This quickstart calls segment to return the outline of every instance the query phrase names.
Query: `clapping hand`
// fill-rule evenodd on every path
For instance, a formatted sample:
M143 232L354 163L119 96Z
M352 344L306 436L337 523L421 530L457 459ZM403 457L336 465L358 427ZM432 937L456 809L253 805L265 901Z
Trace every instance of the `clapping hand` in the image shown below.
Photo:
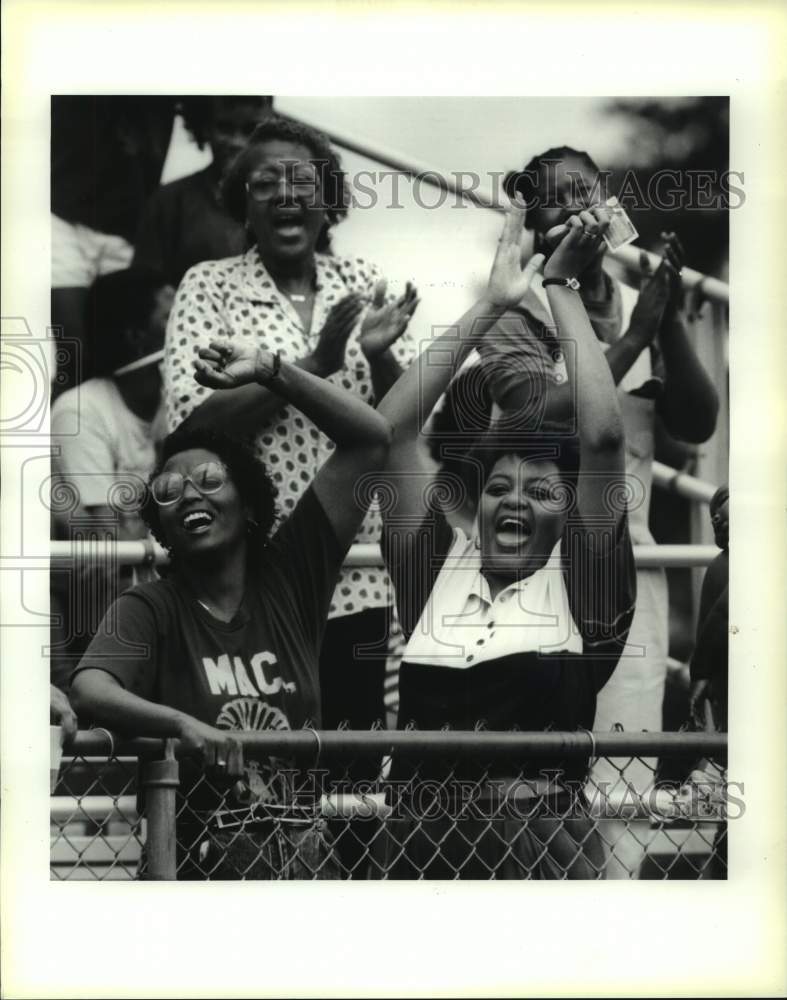
M332 307L319 334L317 345L313 353L319 375L328 376L342 368L347 341L358 320L363 309L363 301L359 295L353 293L346 296Z
M541 267L545 259L544 254L534 254L523 269L521 261L524 232L525 204L518 195L511 203L506 213L501 236L498 245L487 286L487 296L490 303L494 308L508 309L518 304L529 288L535 275Z
M674 318L682 305L682 284L680 274L683 258L683 249L677 237L672 233L662 235L666 242L663 256L655 272L652 271L648 255L643 251L640 256L640 269L645 280L633 311L631 321L647 332L651 338L655 336L666 319Z
M681 272L685 257L684 249L677 235L673 232L663 232L660 237L665 241L662 262L668 274L669 297L665 308L665 319L673 320L683 307L683 288L681 276Z
M384 353L404 332L419 302L417 291L414 285L408 281L404 294L391 303L385 303L385 295L387 284L385 279L381 279L376 282L373 298L362 324L359 343L365 357L370 361Z

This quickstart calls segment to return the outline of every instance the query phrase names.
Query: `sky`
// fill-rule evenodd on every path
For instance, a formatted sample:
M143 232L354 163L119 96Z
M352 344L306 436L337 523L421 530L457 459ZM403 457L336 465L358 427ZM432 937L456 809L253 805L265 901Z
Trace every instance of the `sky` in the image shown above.
M521 167L531 156L554 145L571 145L587 151L600 165L625 146L628 135L620 121L604 113L606 98L539 98L505 97L467 98L437 97L343 98L281 97L274 101L277 110L329 131L361 138L445 170L504 171ZM194 152L179 145L173 152L166 179L172 179L184 165L193 162Z

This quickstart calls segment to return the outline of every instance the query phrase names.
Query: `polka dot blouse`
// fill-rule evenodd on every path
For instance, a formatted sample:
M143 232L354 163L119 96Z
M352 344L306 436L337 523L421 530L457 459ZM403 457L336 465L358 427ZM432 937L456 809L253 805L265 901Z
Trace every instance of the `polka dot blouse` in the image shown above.
M167 329L164 369L165 401L169 431L173 430L214 391L195 382L192 363L199 349L218 336L254 338L261 347L281 353L282 359L291 363L313 351L331 306L353 291L369 297L380 274L376 266L359 258L341 258L316 253L316 289L311 328L307 332L288 298L279 292L260 259L256 247L242 255L198 264L187 271L178 289ZM334 447L305 416L292 406L285 406L261 429L256 441L258 454L267 465L278 491L278 507L283 518L289 515ZM387 574L380 568L343 569L332 600L329 619L392 604L392 590ZM330 376L330 380L372 402L371 371L358 343L360 319L347 344L343 368ZM380 515L373 507L367 514L355 540L359 543L378 543L381 529ZM401 366L406 367L416 354L413 342L406 332L391 348Z

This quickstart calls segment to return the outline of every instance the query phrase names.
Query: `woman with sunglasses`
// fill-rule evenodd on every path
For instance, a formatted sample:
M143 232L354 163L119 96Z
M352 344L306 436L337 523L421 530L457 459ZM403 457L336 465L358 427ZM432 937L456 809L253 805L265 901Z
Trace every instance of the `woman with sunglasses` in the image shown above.
M225 175L222 197L226 212L246 231L248 250L238 256L206 261L189 269L178 289L168 330L164 370L168 424L171 431L184 421L195 427L226 428L254 439L278 489L283 514L289 514L330 453L330 442L308 418L261 385L247 385L232 393L216 392L190 378L192 360L218 335L280 352L284 360L341 386L371 405L382 398L416 353L405 329L418 300L412 287L399 299L400 323L383 337L378 313L386 295L379 270L369 261L332 252L331 236L348 212L351 194L341 163L325 135L301 123L271 113L256 129ZM346 721L354 728L367 728L384 716L383 689L390 587L383 571L376 567L356 567L342 571L329 612L321 659L324 722L327 729ZM379 514L372 510L359 527L357 543L377 543L381 529ZM355 647L365 647L364 656L354 656Z
M291 787L275 761L244 754L232 730L320 728L321 716L318 664L321 640L336 578L365 511L355 489L359 477L385 463L391 428L376 411L351 394L247 342L220 341L202 350L195 364L200 383L225 389L261 384L301 412L335 443L335 450L273 537L275 489L264 466L239 442L211 431L183 429L165 440L162 458L153 476L142 516L171 554L171 568L165 579L130 589L113 605L90 645L72 681L73 704L80 716L129 735L179 738L182 751L199 759L182 761L180 806L177 826L179 879L336 877L326 840L314 821L290 815ZM280 809L280 822L273 831L270 818L255 821L251 807L257 802Z

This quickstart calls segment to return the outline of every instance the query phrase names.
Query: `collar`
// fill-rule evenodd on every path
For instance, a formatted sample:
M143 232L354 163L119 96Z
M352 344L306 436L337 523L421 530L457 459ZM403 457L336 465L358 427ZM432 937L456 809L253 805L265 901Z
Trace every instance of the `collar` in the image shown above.
M256 244L243 254L241 260L241 281L246 295L251 301L269 304L277 304L283 301L289 302L286 296L280 292L261 259ZM314 253L316 292L318 296L326 282L326 274L330 267L330 257L324 254Z
M475 597L482 603L490 607L494 604L488 582L480 569L479 569L468 591L468 597ZM498 600L505 594L509 592L520 592L524 590L529 578L525 577L511 583L501 590L497 596L496 600Z

